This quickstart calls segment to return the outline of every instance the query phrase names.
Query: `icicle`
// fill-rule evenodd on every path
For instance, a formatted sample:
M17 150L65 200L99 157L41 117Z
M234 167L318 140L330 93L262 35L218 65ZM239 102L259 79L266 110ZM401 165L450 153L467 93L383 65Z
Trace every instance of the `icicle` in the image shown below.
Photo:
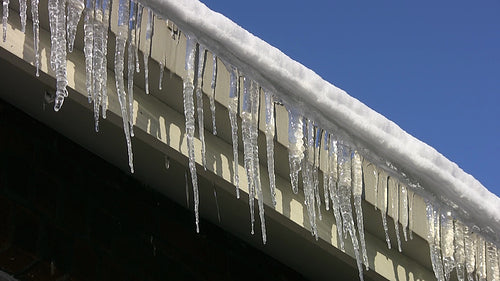
M369 263L366 248L364 229L363 216L361 203L362 189L363 184L362 173L362 167L361 158L358 152L355 150L352 160L352 170L353 190L354 204L356 213L357 221L357 225L360 239L363 258L363 262L367 271L369 268Z
M31 0L31 9L33 25L34 43L34 62L36 69L36 77L39 77L40 60L39 41L39 14L38 10L39 4L39 0Z
M148 19L146 29L146 40L145 47L143 51L145 80L145 90L146 94L149 94L149 74L148 63L149 57L151 50L151 41L153 34L153 30L154 16L153 11L147 8L148 15Z
M103 25L102 31L103 35L102 37L103 43L102 41L103 49L103 63L101 67L101 82L102 84L101 89L102 101L101 99L102 116L105 120L108 107L107 86L107 49L108 35L110 16L110 0L102 0L103 17L103 21L102 25ZM131 136L133 136L133 131L131 131Z
M164 71L165 67L163 62L160 62L159 65L160 70L159 79L158 89L161 91L162 89L162 82L164 74Z
M3 0L3 17L2 21L3 25L3 42L7 41L6 40L7 29L7 25L9 9L9 0Z
M439 238L439 215L430 202L426 202L426 209L428 228L429 229L427 238L429 246L431 261L434 273L438 281L444 281L444 276L443 269L441 261L440 247Z
M325 207L328 212L329 210L329 181L330 165L330 161L327 159L327 161L325 161L326 165L325 169L323 172L323 189L324 193ZM324 152L326 156L328 158L329 137L329 133L325 130L323 143Z
M302 162L302 174L304 195L306 208L308 213L309 220L311 227L311 233L317 240L318 238L316 219L314 181L313 175L314 163L314 127L312 121L304 118L304 125L303 130L306 137L304 159Z
M455 259L457 276L459 281L465 281L465 259L466 259L465 255L464 232L465 226L461 222L457 220L454 225L454 250L455 248L454 257Z
M230 74L230 83L229 96L228 109L231 128L232 143L233 153L233 170L234 176L233 180L235 185L237 198L239 199L239 187L238 164L238 125L237 120L238 104L238 76L237 71L235 67L226 65L227 70Z
M104 30L103 21L104 17L102 7L102 0L96 0L94 9L93 44L92 50L93 50L92 58L93 80L92 84L93 88L92 98L94 110L95 131L98 132L99 124L99 116L102 99L103 78L104 58L104 34L108 30Z
M48 3L50 28L51 34L51 48L50 65L56 76L56 94L54 108L56 112L60 110L64 101L64 99L68 94L66 87L67 86L66 67L66 35L65 37L66 29L65 17L66 0L50 0Z
M403 185L400 185L400 193L401 203L400 208L401 218L401 222L405 241L408 241L407 228L408 230L408 196L407 187Z
M497 248L494 244L490 242L486 242L486 249L487 257L486 255L487 275L487 279L490 280L498 281L500 277L499 267L498 260Z
M475 258L476 254L475 239L473 236L474 234L470 231L469 227L465 226L464 229L464 238L465 254L465 258L466 256L465 262L468 280L470 281L474 281L473 274L473 273L475 269L475 262L476 264Z
M351 184L352 180L351 175L351 149L341 143L338 148L339 172L338 195L339 193L340 208L344 224L344 228L348 231L351 237L358 268L360 280L363 281L363 274L362 263L359 251L359 243L356 234L353 217L350 196L351 198Z
M477 280L480 281L486 281L487 277L486 272L487 271L486 266L486 256L485 252L486 248L484 239L479 235L475 235L475 242L477 254L476 255L476 270Z
M314 153L314 165L312 170L313 174L314 193L315 195L316 204L318 212L318 216L319 220L322 220L321 207L321 202L319 186L319 178L318 174L319 166L319 154L322 135L322 129L315 125Z
M393 217L395 229L396 239L397 237L398 252L402 252L400 235L399 230L399 195L398 197L399 190L398 183L394 180L391 178L392 179L394 184L390 184L389 187L391 188L390 193L391 191L391 208L393 212Z
M414 197L414 193L412 190L408 190L408 214L409 236L412 241L413 237L413 222L414 224L413 215L413 209Z
M342 217L340 211L338 191L337 185L338 175L337 152L337 142L331 134L330 136L330 143L329 147L328 160L330 169L329 176L329 188L330 198L332 202L332 207L334 214L336 222L338 236L340 249L344 252L345 248L342 232L343 226Z
M93 90L93 76L94 72L93 67L93 55L94 21L94 0L86 0L86 5L84 11L84 49L86 69L86 86L88 99L89 103L92 102Z
M140 37L142 22L143 7L141 3L137 3L137 15L136 19L135 38L135 54L136 62L135 60L136 66L136 72L138 73L140 72L140 68L138 50L139 45Z
M136 19L137 5L134 1L130 1L130 7L128 23L129 29L129 43L127 51L128 51L127 70L128 94L129 120L129 124L130 128L131 136L134 136L133 126L134 110L134 104L133 106L134 98L134 83L135 61L135 49L136 51L135 41Z
M118 11L118 31L116 35L115 62L115 73L116 87L122 115L124 134L125 134L128 154L129 162L129 166L132 174L134 172L133 163L133 158L131 141L127 109L126 104L126 95L124 87L124 57L125 47L128 36L128 27L127 23L129 8L129 0L120 0Z
M21 22L21 30L24 34L25 33L26 27L27 8L27 1L25 0L19 0L19 6L20 12L19 10Z
M67 31L68 51L71 52L73 51L73 47L77 28L82 13L84 8L84 0L68 0L67 3ZM19 0L24 1L26 0Z
M256 195L258 197L259 211L261 221L262 235L264 245L266 242L266 235L264 215L263 197L260 180L259 162L257 141L258 133L259 86L255 82L244 76L244 91L242 101L242 110L241 114L242 120L242 136L244 148L244 162L248 180L249 198L250 211L251 215L252 235L254 232L254 199Z
M200 139L202 147L201 153L202 157L202 165L206 171L206 149L204 135L204 123L203 100L203 96L202 92L203 82L203 76L206 57L206 49L203 45L199 45L198 60L198 67L196 83L195 89L196 95L196 101L198 122L199 134Z
M274 159L274 144L275 128L274 105L274 97L269 91L265 91L265 113L266 127L265 127L267 154L267 163L269 178L271 196L273 207L277 206L276 205L276 194L275 189L276 187L275 182Z
M216 109L215 102L215 93L217 74L217 56L214 54L212 54L213 60L213 67L211 85L211 90L209 96L210 108L212 116L212 121L213 135L217 135L216 120L215 113Z
M382 218L384 231L385 232L385 236L388 248L391 249L391 244L388 232L387 217L386 218L388 201L387 203L388 195L387 193L388 191L387 177L380 177L380 175L379 174L378 180L378 184L377 184L380 189L382 193L382 197L380 199L379 206Z
M379 173L378 169L374 164L373 167L373 172L375 185L374 186L375 203L374 206L375 210L377 210L379 202L378 199L378 195L379 177Z
M443 260L445 279L448 280L450 279L450 274L455 266L454 253L454 229L453 220L451 217L451 213L447 212L448 213L442 213L440 217L441 221L441 245Z
M298 194L298 174L301 169L301 162L304 157L303 136L303 122L302 117L295 108L289 107L288 110L289 122L288 135L289 145L288 150L289 154L290 176L293 193Z
M196 230L199 234L199 215L198 211L199 199L198 186L196 168L194 145L195 119L194 121L194 99L193 95L194 89L195 65L196 43L194 39L187 35L186 55L185 62L186 77L183 84L183 95L184 111L186 123L186 131L188 148L189 162L189 166L191 174L194 195Z

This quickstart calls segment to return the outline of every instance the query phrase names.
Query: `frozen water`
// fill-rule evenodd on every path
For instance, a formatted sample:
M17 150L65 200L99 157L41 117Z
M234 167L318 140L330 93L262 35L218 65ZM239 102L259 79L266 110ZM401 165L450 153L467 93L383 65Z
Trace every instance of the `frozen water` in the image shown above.
M128 53L127 66L128 98L129 120L130 131L132 137L134 134L133 128L134 108L134 104L133 106L134 98L134 78L136 55L136 49L137 49L135 40L136 32L136 23L137 5L134 1L130 1L129 18L128 22L129 32L129 42L127 51Z
M275 181L274 160L274 144L275 128L274 105L274 96L269 91L265 91L265 119L266 123L265 130L266 140L267 162L268 171L270 188L271 196L273 207L277 206L276 205L276 191L275 193L276 185Z
M391 244L388 232L387 217L386 217L388 204L387 200L388 198L388 194L387 177L380 177L379 175L378 179L378 183L377 184L380 192L382 193L380 198L378 198L379 200L379 206L382 218L385 235L387 246L390 250L391 248Z
M369 264L366 247L364 228L362 208L361 203L362 189L363 183L362 170L362 166L361 157L357 151L354 151L352 159L352 179L353 183L352 185L353 189L352 194L353 192L355 210L356 212L357 224L361 245L362 254L363 258L363 262L367 271L369 268Z
M301 163L304 157L303 134L303 118L294 107L288 107L289 124L288 133L288 137L289 145L288 150L289 154L290 176L292 189L295 194L299 193L298 192L298 174L301 169Z
M306 137L304 159L302 162L302 173L304 196L305 203L308 214L309 221L311 228L311 234L318 240L318 236L316 220L316 208L314 180L313 176L314 162L314 126L311 120L304 119L304 125L303 130Z
M213 135L217 135L216 121L215 112L216 114L215 97L215 93L217 77L217 56L214 54L212 54L213 66L212 72L211 89L209 93L210 110L211 110L212 117L212 121Z
M433 206L430 202L426 202L426 209L428 229L428 234L427 238L429 245L431 261L434 273L438 281L444 281L443 264L442 266L441 258L439 236L440 238L439 229L439 213L435 210Z
M233 152L233 165L234 182L236 190L236 197L239 198L239 180L238 169L239 165L238 148L238 124L237 115L239 103L238 98L239 89L238 86L239 77L236 68L227 64L226 67L230 73L230 78L229 101L228 106L229 116L231 128L232 144Z
M393 184L389 185L391 194L390 198L391 200L391 208L393 212L393 216L396 237L398 249L399 252L402 252L401 244L401 240L399 230L399 195L398 197L399 189L399 185L394 179Z
M454 251L455 249L454 255L456 267L457 276L459 281L465 281L465 245L464 234L465 226L459 221L455 221L454 226Z
M146 26L145 47L143 51L144 64L145 84L145 93L149 95L149 69L148 65L149 57L151 50L151 42L153 34L153 31L154 15L151 9L146 8L148 16L147 24Z
M323 187L325 204L325 208L328 212L329 210L329 180L330 166L330 162L328 159L324 162L326 166L324 171L323 172ZM325 157L329 157L328 149L329 147L329 133L325 131L324 135L323 146Z
M477 250L476 257L476 270L477 280L480 281L486 281L487 277L486 272L487 272L486 263L486 247L484 239L481 236L477 235L475 237L476 252Z
M196 96L196 101L198 122L199 134L200 139L202 147L201 153L202 157L202 165L206 171L206 150L204 134L204 122L203 99L203 95L202 91L203 85L203 77L205 65L206 57L206 49L203 45L199 45L198 58L198 64L196 84L195 88Z
M3 0L3 16L2 20L3 28L3 42L6 42L7 28L7 24L9 12L9 0Z
M62 106L64 99L68 94L66 87L67 86L66 67L66 12L65 14L66 6L66 0L49 0L48 4L49 14L49 23L51 34L51 46L50 65L56 76L56 93L54 105L54 110L59 111Z
M414 193L413 191L408 189L408 211L409 235L410 239L413 239L413 222L414 224L413 215L413 209L414 197Z
M408 230L408 196L407 187L404 185L400 185L400 200L401 198L400 212L401 216L400 217L400 221L402 225L405 242L406 241L408 240L407 228Z
M473 275L475 269L475 265L476 261L475 262L476 253L475 238L475 234L472 233L470 228L466 226L464 226L464 234L465 258L466 256L465 263L467 274L467 276L469 281L473 281L474 280Z
M94 75L93 66L93 51L94 25L94 0L86 0L85 4L84 15L84 49L86 69L86 85L88 100L90 104L93 98L93 73Z
M67 3L67 31L68 51L72 53L77 27L82 13L84 8L84 0L68 0ZM24 1L26 0L19 0Z
M27 8L27 0L19 0L19 6L20 12L19 10L21 22L21 30L24 34L25 33L26 27Z
M450 213L446 213L442 212L440 217L441 221L441 245L443 260L445 279L448 280L450 279L450 274L455 267L454 252L454 227L453 220Z
M342 217L340 211L338 191L337 185L338 177L338 161L337 153L338 151L337 146L337 142L334 137L330 134L330 142L329 149L328 160L330 168L329 179L329 188L330 198L332 203L332 207L336 223L337 231L339 242L339 247L343 252L345 247L342 233L343 229L343 224Z
M158 88L161 92L162 88L162 82L164 74L165 67L163 62L159 62L159 67L160 71L159 76Z
M40 60L39 39L39 14L38 10L39 6L39 0L31 0L31 9L33 25L34 47L34 62L36 69L36 74L37 78L39 76Z
M497 248L494 244L490 242L486 242L486 254L487 254L486 258L487 262L486 261L487 267L487 279L490 280L498 281L500 277Z

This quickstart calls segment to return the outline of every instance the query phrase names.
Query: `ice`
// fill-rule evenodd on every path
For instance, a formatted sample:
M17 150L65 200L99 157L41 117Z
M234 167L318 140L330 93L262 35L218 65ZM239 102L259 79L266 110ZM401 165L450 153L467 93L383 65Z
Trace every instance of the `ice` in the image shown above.
M84 49L86 69L86 87L89 104L92 100L93 94L93 73L94 75L93 66L93 51L94 25L94 0L86 0L85 4L86 3L84 11Z
M362 188L363 184L362 167L361 157L357 151L354 151L352 159L352 179L353 183L352 185L353 189L352 191L354 199L354 203L356 214L357 222L357 226L359 234L362 253L363 258L363 262L367 271L369 268L369 263L367 254L365 237L364 228L363 215L361 203L362 199Z
M303 130L306 137L304 159L302 162L302 173L304 196L305 203L308 214L309 221L311 228L311 233L317 240L318 236L316 218L316 212L315 208L317 203L315 197L315 191L313 174L314 164L314 150L315 146L314 141L314 126L311 120L304 119L304 125Z
M317 208L318 212L318 216L319 220L322 220L321 207L321 199L319 187L319 178L318 174L320 162L318 161L320 160L319 155L320 149L323 130L316 125L314 127L315 132L314 143L314 162L312 171L314 192L316 203Z
M20 12L19 10L21 22L21 30L24 34L25 33L26 27L27 8L27 0L19 0L19 6Z
M401 240L399 230L399 195L398 197L399 189L399 184L395 181L392 182L395 184L391 184L389 185L391 196L390 195L391 203L391 208L393 213L393 217L396 237L398 249L399 252L402 252L401 244Z
M380 177L379 175L378 179L378 183L377 183L379 191L377 191L382 193L382 196L378 198L379 200L379 208L381 213L385 235L387 246L390 250L391 248L391 244L388 232L387 217L386 218L387 210L388 205L387 207L388 201L387 203L388 196L387 191L388 193L387 178L388 177Z
M151 52L151 44L153 33L154 16L153 11L147 8L146 9L148 15L148 19L146 27L146 33L145 40L146 38L145 46L143 52L144 63L145 85L145 93L149 95L149 68L148 66L149 56Z
M298 174L301 169L301 163L304 157L303 134L303 117L299 113L296 108L292 107L287 107L289 119L288 137L289 145L288 149L289 155L290 176L292 189L295 194L299 193L298 192Z
M106 27L104 25L104 12L102 8L102 0L96 0L95 3L93 27L92 67L93 71L92 75L93 79L92 85L93 85L92 97L94 112L95 130L98 131L99 125L99 117L101 106L103 99L103 89L107 88L104 82L104 75L106 74L105 58L104 50L106 49L105 38L104 38L107 31Z
M34 62L36 69L36 74L37 78L39 76L40 62L39 38L39 14L38 10L39 6L39 0L31 0L31 9L33 25L34 47Z
M408 215L409 235L410 239L413 239L413 229L414 225L413 214L414 193L412 190L408 189Z
M119 0L118 17L118 31L116 35L115 62L114 60L116 86L121 112L123 123L123 128L126 140L129 164L130 169L132 174L134 172L132 147L131 140L127 109L126 94L124 87L124 64L125 48L128 35L128 26L129 0Z
M465 254L465 245L464 234L465 226L461 222L457 220L454 224L454 248L455 250L454 255L456 267L457 276L459 281L465 281L465 261L466 257Z
M206 57L206 49L203 45L199 45L198 58L198 66L196 84L195 88L196 96L197 115L198 119L199 137L201 142L202 148L201 152L202 158L202 165L206 171L206 148L204 134L204 122L203 99L203 95L202 91L203 85L203 77L205 65Z
M228 106L229 116L231 128L232 144L233 152L233 165L234 183L236 190L236 195L238 199L240 197L239 192L239 180L238 169L239 165L238 148L238 127L237 116L239 103L238 100L238 95L239 91L238 84L239 77L236 68L232 66L226 65L226 67L230 73L230 78L229 101Z
M441 245L445 277L446 281L450 279L450 274L455 267L454 252L454 227L453 220L450 213L448 212L445 213L443 212L440 217L441 221Z
M9 0L3 0L3 16L2 20L3 28L3 42L6 42L7 28L7 24L9 12Z
M258 126L259 106L260 96L259 98L260 89L257 83L247 77L244 77L244 89L242 101L242 109L241 113L242 123L242 135L244 150L244 163L247 174L249 195L249 200L251 219L252 235L254 232L254 199L257 195L258 200L263 242L266 243L266 234L264 212L263 197L260 180L259 162L257 141L258 133Z
M475 236L476 235L471 232L471 230L468 226L464 226L464 237L465 255L466 259L465 260L465 267L467 272L467 276L469 281L473 281L474 280L473 275L475 269L475 265L476 261L475 259L476 255Z
M199 197L196 167L194 145L195 122L194 117L194 99L193 95L194 89L195 66L196 42L190 35L187 36L186 51L185 64L186 76L183 83L183 99L185 119L188 150L189 165L193 188L194 203L196 226L197 233L199 233L199 214L198 210L199 206Z
M486 251L487 257L486 255L487 273L487 279L490 280L498 281L500 277L497 248L496 245L490 242L486 242Z
M66 67L66 20L65 22L66 17L65 13L66 7L66 0L51 0L48 2L49 18L49 23L51 35L51 46L50 65L56 76L56 93L54 105L54 111L59 111L63 104L65 98L68 94L66 87L67 86Z
M486 254L485 252L486 248L484 239L479 235L476 235L475 238L476 252L477 250L476 257L476 270L477 280L480 281L486 281L487 277L486 272L487 271L486 264Z
M131 136L134 136L133 126L134 110L134 104L133 106L134 98L134 78L136 54L135 50L137 49L135 40L136 24L137 5L134 1L130 1L129 17L128 21L129 31L129 39L127 53L128 51L127 68L128 96L129 118L129 124L130 128Z
M337 184L338 179L337 142L334 137L330 134L330 140L328 158L329 165L330 169L329 176L329 188L330 198L332 203L332 207L336 223L337 231L339 242L339 246L342 251L346 250L345 249L344 242L342 233L343 227L342 217L340 211L338 191Z
M68 51L71 52L73 51L73 47L77 28L82 13L84 8L84 0L68 0L67 3L67 35ZM26 0L19 0L24 1Z
M214 54L212 54L213 66L212 72L211 89L209 93L210 110L211 110L212 117L212 121L213 135L217 135L216 120L215 114L216 112L215 97L215 93L217 77L217 56Z
M354 223L350 198L351 198L352 189L351 184L352 184L351 169L351 152L350 148L342 144L339 144L338 149L338 158L339 174L338 189L340 208L344 225L344 230L350 234L359 273L359 277L361 281L363 280L363 274L362 263L359 251L359 243L356 234Z
M142 4L138 2L136 5L137 7L136 25L135 32L135 55L136 61L135 59L136 67L136 72L139 73L140 71L139 56L138 51L142 22L142 17L144 8Z
M328 212L329 210L329 195L330 197L329 190L329 180L330 166L330 162L328 159L329 155L328 151L329 145L329 134L326 130L324 134L323 146L325 157L327 157L327 159L325 162L325 169L323 172L323 187L325 204L325 208Z
M427 239L429 246L431 261L434 273L438 281L445 281L444 277L443 268L441 260L441 252L439 238L440 237L439 230L439 214L434 208L432 204L428 200L426 203L426 211L428 228L428 232Z
M101 71L101 77L100 81L102 85L101 90L101 96L102 94L101 102L102 112L102 116L105 120L108 107L107 86L107 51L108 33L110 17L110 0L102 0L103 19L102 22L102 35L101 40L102 38L103 54L103 62L101 66L100 73ZM133 131L131 131L131 135L133 136Z
M400 185L400 200L401 198L400 212L401 216L400 217L400 221L402 225L405 242L406 241L408 240L407 228L408 230L408 196L407 187L404 185Z
M373 164L373 168L374 182L375 182L374 187L375 203L374 205L376 211L378 207L378 195L379 177L379 173L378 168L374 165Z
M163 62L159 62L159 67L160 71L159 76L158 88L161 92L162 88L162 82L164 74L165 67Z
M265 91L265 120L266 124L265 129L266 140L267 162L269 181L271 196L273 207L276 207L276 191L275 193L276 186L275 181L274 158L274 145L275 127L274 104L274 97L272 93L268 91Z

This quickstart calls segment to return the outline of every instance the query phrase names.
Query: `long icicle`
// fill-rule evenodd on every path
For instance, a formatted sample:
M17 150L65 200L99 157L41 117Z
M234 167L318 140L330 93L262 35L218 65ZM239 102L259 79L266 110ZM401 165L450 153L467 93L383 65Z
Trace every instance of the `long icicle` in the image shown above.
M193 188L194 203L196 226L196 230L199 234L199 197L197 177L195 157L194 138L195 129L194 110L194 99L193 95L194 89L195 65L196 41L191 36L187 36L186 51L185 64L186 76L183 83L183 98L184 110L186 125L186 131L188 150L189 165Z
M198 58L198 67L196 83L195 89L196 95L196 102L198 122L199 136L201 142L202 148L201 152L202 158L202 165L206 171L206 148L204 134L204 121L203 98L203 94L202 90L203 84L203 77L205 65L206 57L206 49L203 45L199 45Z
M273 207L277 206L276 205L276 191L274 163L274 144L275 128L274 105L274 97L271 92L265 90L265 117L266 125L265 130L266 140L267 162L268 171L270 188L271 196Z
M444 275L441 260L439 241L439 216L433 206L430 202L426 202L426 209L428 229L427 239L429 246L431 261L434 273L438 281L444 281Z
M6 42L7 28L7 24L9 12L9 0L3 0L3 16L2 20L3 28L3 42Z
M464 234L465 226L461 222L457 220L454 225L454 247L455 251L454 255L456 266L457 277L459 281L465 281L465 258L466 260L465 251L465 243Z
M215 93L217 78L217 56L214 54L212 54L213 63L211 64L213 65L212 72L211 89L209 95L210 108L212 117L212 121L213 135L217 135L216 121L216 117L215 115L216 111L215 98Z
M288 131L288 137L289 145L288 149L289 155L290 175L292 190L296 195L298 192L298 174L301 169L301 163L304 157L303 134L303 119L295 108L291 107L288 107L289 126Z
M401 202L400 209L401 219L400 221L402 225L404 238L406 242L408 239L407 231L408 227L408 196L407 187L404 185L400 185L400 196Z
M136 26L136 22L137 4L133 1L130 2L129 21L128 20L129 28L129 43L127 51L128 53L127 68L128 96L129 118L129 124L130 128L131 136L134 136L133 124L134 114L134 83L135 61L135 53L136 45L135 47Z
M329 211L329 177L330 169L329 152L328 154L329 146L329 134L326 130L324 134L323 146L324 152L323 152L326 158L326 161L324 161L325 165L325 168L323 172L323 186L325 205L326 210Z
M95 0L93 28L93 52L92 56L93 81L93 89L92 98L94 111L95 131L98 132L99 128L99 118L102 99L102 89L103 85L102 83L104 56L103 33L108 31L104 30L103 23L103 19L102 0Z
M391 244L388 232L387 217L388 193L387 195L388 190L387 177L381 177L379 174L378 178L378 182L377 184L379 188L379 192L382 192L382 196L378 198L379 200L379 207L382 218L384 231L385 232L385 236L388 248L391 249Z
M366 247L364 228L362 207L361 204L362 188L363 184L362 167L361 157L356 150L353 155L352 162L352 184L353 190L354 204L356 213L358 232L359 234L364 266L368 270L369 268L369 264Z
M451 216L451 213L447 212L446 213L442 212L440 217L441 221L441 245L443 260L445 279L448 280L450 279L450 275L455 266L454 251L454 227L453 220Z
M333 136L334 135L330 135L329 156L330 167L329 180L329 188L330 198L332 202L332 207L335 217L338 236L340 248L343 252L345 250L345 246L343 237L342 233L343 229L343 224L342 217L340 211L340 207L337 183L338 181L338 161L337 153L338 151L337 146L337 142Z
M314 189L315 201L317 209L318 219L322 221L321 206L321 199L319 185L319 164L320 166L319 159L319 155L322 136L323 131L319 126L315 125L314 128L315 135L314 138L314 162L312 170L312 179Z
M235 186L236 192L236 196L239 200L239 183L238 164L239 160L238 153L238 130L237 115L239 103L238 100L238 92L239 94L238 85L238 76L236 68L232 66L226 65L226 67L230 74L230 81L229 98L228 109L231 128L231 133L233 153L233 181Z
M93 67L93 55L94 25L94 0L86 0L86 3L84 11L84 48L86 71L86 87L88 99L88 103L92 102L93 90L93 76L94 72Z
M67 11L68 9L67 18L67 35L68 51L72 53L77 27L81 17L81 15L84 9L84 0L67 0ZM19 0L24 1L26 0Z
M39 10L38 12L39 6L39 0L31 0L31 9L33 25L34 47L34 62L36 69L36 77L39 77L40 61L39 39Z
M399 253L400 252L402 252L401 244L401 240L399 230L399 185L396 181L396 180L391 177L388 181L393 183L389 185L390 191L390 195L391 207L393 218L394 224L397 243Z
M66 67L67 64L66 59L66 18L65 14L66 2L65 0L50 0L48 4L49 8L49 19L51 35L51 50L50 65L56 76L56 95L54 105L54 111L59 111L63 104L64 98L68 96L68 93L66 88L67 84Z
M315 201L314 180L313 176L314 158L314 127L312 121L305 118L304 119L303 133L306 138L305 146L304 159L302 162L302 175L303 183L304 199L308 215L311 228L311 233L317 240L318 236L316 218Z
M102 35L103 55L103 63L101 67L101 93L102 97L101 101L102 115L103 119L106 119L106 115L108 107L107 84L107 57L108 33L110 21L110 0L102 0L103 20L102 26L102 30L103 36ZM132 137L134 132L131 132Z
M148 18L146 28L146 38L145 45L143 53L144 62L145 84L145 93L149 95L149 68L148 66L149 56L151 52L151 45L153 33L154 15L152 11L148 8L147 7Z
M26 27L27 9L27 0L19 0L19 6L20 12L19 10L21 22L21 32L24 33L25 33Z
M132 174L134 172L133 163L133 158L131 141L128 118L125 87L124 84L124 55L126 43L128 36L128 26L129 0L119 0L118 17L118 29L116 41L115 58L115 73L116 87L122 115L124 133L126 138L127 149L129 161L129 166Z
M475 268L476 258L475 260L476 254L475 240L473 236L474 235L471 230L468 226L464 226L464 237L465 255L466 259L465 262L465 266L467 274L468 281L474 281L473 275Z
M255 173L254 165L255 163L253 157L254 157L254 153L252 145L252 136L253 138L252 129L252 89L254 82L250 79L244 76L244 89L242 99L242 108L241 112L242 124L242 134L244 153L244 164L247 176L248 184L249 203L250 209L251 229L251 233L254 234L254 204L255 192L254 171Z

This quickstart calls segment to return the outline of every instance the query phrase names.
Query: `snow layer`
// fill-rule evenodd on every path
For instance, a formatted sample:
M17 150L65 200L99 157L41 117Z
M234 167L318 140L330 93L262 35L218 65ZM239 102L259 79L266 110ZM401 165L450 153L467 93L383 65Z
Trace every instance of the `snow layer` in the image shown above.
M311 70L291 59L280 51L242 28L224 16L211 10L196 0L144 0L140 2L150 7L157 13L174 21L185 32L194 36L217 55L244 71L264 87L287 99L304 111L316 113L313 118L327 129L349 128L344 131L359 146L375 153L414 179L439 202L447 197L448 206L469 225L476 224L482 231L498 243L500 231L500 199L488 190L479 182L433 148L407 133L394 123L325 80Z

